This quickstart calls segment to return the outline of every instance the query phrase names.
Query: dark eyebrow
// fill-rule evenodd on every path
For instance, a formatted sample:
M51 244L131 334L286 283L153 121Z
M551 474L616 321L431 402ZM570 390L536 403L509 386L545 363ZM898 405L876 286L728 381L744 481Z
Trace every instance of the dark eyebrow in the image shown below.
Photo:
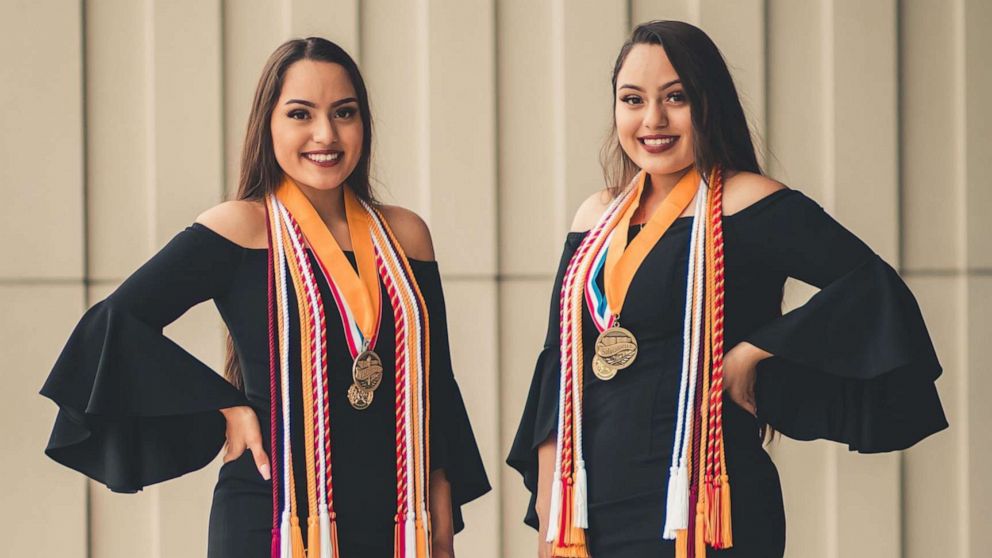
M316 104L310 101L298 99L288 99L285 104L300 104L312 108L316 108ZM339 100L331 104L332 108L351 102L357 102L357 99L353 97L343 99Z
M350 98L345 98L334 102L331 105L332 108L345 104L352 102L357 102L357 99L353 97L348 97Z
M673 85L682 83L680 79L675 79L664 84L657 89L664 90ZM628 88L643 92L645 90L638 86L630 84L624 84L617 88L619 89Z

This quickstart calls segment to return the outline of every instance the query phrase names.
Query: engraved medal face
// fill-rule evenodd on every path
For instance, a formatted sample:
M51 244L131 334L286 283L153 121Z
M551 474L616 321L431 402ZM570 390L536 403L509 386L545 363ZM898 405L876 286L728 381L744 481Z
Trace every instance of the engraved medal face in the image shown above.
M630 331L617 325L603 331L597 339L595 345L596 356L601 359L606 366L620 370L629 366L636 358L638 349L636 339Z
M606 381L611 380L616 374L618 370L617 368L609 367L604 360L597 355L594 355L592 361L592 368L595 376L601 380Z
M373 391L377 389L381 382L383 374L383 367L380 357L374 352L370 350L366 350L359 355L354 362L353 367L353 379L355 384L365 391Z
M348 391L348 399L351 405L357 410L365 410L370 406L373 400L374 396L372 391L365 390L356 384L352 384Z

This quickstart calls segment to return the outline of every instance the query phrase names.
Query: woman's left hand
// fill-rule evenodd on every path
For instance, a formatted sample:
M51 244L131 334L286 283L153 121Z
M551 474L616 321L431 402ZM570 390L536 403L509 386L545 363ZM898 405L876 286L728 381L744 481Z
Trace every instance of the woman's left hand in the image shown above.
M752 415L756 417L756 411L754 390L756 374L756 366L758 362L773 355L747 342L741 342L725 353L723 362L724 368L724 391L728 393L733 401L739 406Z

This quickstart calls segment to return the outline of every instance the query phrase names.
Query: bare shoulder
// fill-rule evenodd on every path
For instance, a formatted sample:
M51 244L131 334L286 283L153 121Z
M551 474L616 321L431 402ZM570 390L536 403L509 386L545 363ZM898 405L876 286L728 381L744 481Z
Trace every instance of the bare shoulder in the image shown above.
M426 261L431 261L435 259L435 255L431 235L428 227L421 217L411 210L398 206L380 205L380 209L408 258Z
M576 232L584 232L589 230L597 224L600 218L613 199L608 190L603 189L588 197L580 206L576 213L571 227L571 231Z
M267 248L266 210L261 202L249 200L225 201L197 216L196 221L231 241L245 248Z
M724 191L724 214L731 215L740 211L778 190L786 189L785 185L766 176L754 173L741 171L731 175L725 180Z

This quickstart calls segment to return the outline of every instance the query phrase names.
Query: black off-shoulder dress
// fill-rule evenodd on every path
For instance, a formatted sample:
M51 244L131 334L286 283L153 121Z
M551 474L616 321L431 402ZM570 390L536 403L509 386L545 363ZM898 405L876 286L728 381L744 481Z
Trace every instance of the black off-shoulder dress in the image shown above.
M848 444L851 450L868 453L903 449L948 426L933 382L942 372L916 301L896 272L868 247L797 190L780 190L724 220L726 280L725 333L727 350L744 340L776 355L759 363L756 384L757 420L724 395L724 433L732 495L733 549L709 551L713 556L769 558L784 554L785 520L778 472L759 440L759 421L790 437L802 440L827 439ZM588 479L590 552L594 558L633 558L674 555L674 544L661 539L681 365L683 320L691 218L679 218L654 247L633 278L620 321L638 337L639 353L633 364L607 383L585 374L584 445ZM554 434L558 411L559 353L558 304L563 271L585 233L569 233L552 296L550 323L544 348L539 357L522 418L507 463L519 471L533 496L524 521L537 529L534 505L537 480L537 446ZM781 315L783 284L790 276L822 289L803 306ZM591 347L598 333L586 309L584 321L584 344ZM593 354L585 354L587 370Z
M182 232L107 298L90 309L76 327L41 392L60 406L46 453L55 460L107 485L112 491L131 492L203 467L216 457L225 439L225 421L218 409L249 404L257 413L268 452L270 437L269 352L267 306L267 249L245 249L197 223ZM347 401L346 392L352 381L351 363L339 319L327 319L335 499L342 556L393 557L393 521L396 507L394 385L383 381L369 410L357 411ZM460 506L486 493L490 488L450 361L443 294L436 262L411 260L411 266L426 301L431 327L431 468L444 470L451 487L455 532L463 528ZM249 451L221 467L210 516L209 557L269 557L272 520L272 484L260 477ZM243 393L162 334L162 329L194 305L212 298L232 335L243 372ZM386 292L377 350L382 359L386 379L394 372L394 323ZM291 359L291 422L299 428L291 433L293 447L303 447L299 357ZM306 525L306 482L297 483L302 525ZM325 301L333 300L322 276L319 285ZM296 479L306 479L303 463L296 464ZM298 330L290 341L293 352L299 354ZM346 253L354 267L354 254Z

